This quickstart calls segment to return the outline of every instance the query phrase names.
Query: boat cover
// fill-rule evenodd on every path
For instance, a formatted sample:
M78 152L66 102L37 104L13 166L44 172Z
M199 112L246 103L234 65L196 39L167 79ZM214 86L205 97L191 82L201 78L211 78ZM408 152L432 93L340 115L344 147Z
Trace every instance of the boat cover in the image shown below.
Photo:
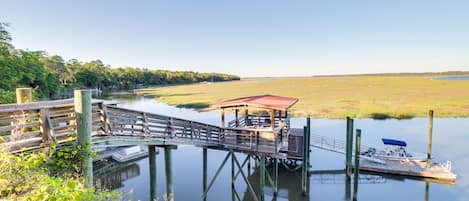
M394 145L401 146L405 147L407 145L405 141L390 139L382 138L383 143L386 145Z

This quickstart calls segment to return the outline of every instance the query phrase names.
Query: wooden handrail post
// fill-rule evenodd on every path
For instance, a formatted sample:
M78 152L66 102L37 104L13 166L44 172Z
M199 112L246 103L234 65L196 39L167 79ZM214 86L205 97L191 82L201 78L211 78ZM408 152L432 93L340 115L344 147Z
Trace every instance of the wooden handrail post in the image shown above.
M40 130L42 138L44 145L46 145L50 144L51 137L50 132L51 128L50 128L49 109L40 109L39 113L40 119L39 117Z
M142 121L143 125L142 128L144 136L149 136L150 134L149 129L149 125L147 115L144 111L142 114L143 122Z
M17 88L16 91L16 99L18 104L21 104L28 103L32 102L32 89L30 88Z
M108 135L109 133L109 122L107 114L106 107L104 104L105 103L100 103L99 106L101 111L100 116L101 114L100 120L102 125L102 129L105 135Z
M16 96L17 104L23 104L32 102L32 89L30 88L17 88L16 91ZM24 113L24 117L21 117L17 119L17 121L10 122L12 126L17 125L22 125L26 124L26 120L28 115L28 113ZM18 134L25 133L27 130L24 128L20 128L22 129L16 129L12 130L12 134Z
M77 129L77 139L78 143L83 149L81 154L85 155L85 156L82 162L82 170L84 174L85 178L85 187L93 187L93 171L92 160L89 151L92 151L87 148L91 148L92 117L91 90L74 90L74 105L76 117Z

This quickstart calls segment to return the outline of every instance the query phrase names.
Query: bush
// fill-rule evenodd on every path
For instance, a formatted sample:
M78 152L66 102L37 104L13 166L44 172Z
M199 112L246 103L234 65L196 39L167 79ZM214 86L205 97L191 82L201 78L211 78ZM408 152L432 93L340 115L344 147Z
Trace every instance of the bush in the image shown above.
M50 168L48 167L48 163L51 159L46 157L46 155L41 153L37 154L28 154L16 156L6 153L0 153L0 200L4 199L9 200L84 200L119 200L120 194L116 192L110 192L104 191L95 193L94 188L86 188L81 181L80 178L68 177L57 177L49 175Z

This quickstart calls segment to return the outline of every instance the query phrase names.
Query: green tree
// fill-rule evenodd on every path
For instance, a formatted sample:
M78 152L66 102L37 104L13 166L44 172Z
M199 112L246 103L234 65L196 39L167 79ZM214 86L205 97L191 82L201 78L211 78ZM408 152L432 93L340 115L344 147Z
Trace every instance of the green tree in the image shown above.
M40 58L40 61L43 65L49 72L53 73L58 76L62 84L65 85L74 81L73 73L67 68L63 59L63 58L57 55L53 55L55 56L45 56Z

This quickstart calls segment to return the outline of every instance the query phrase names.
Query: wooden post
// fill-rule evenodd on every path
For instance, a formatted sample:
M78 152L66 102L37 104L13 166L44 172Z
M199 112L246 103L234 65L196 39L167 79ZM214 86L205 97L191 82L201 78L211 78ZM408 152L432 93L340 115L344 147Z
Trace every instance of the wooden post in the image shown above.
M105 103L100 103L99 106L101 112L100 113L100 119L102 126L102 130L106 136L107 135L109 134L109 122L107 114L106 107L104 104Z
M247 124L249 117L248 113L248 109L245 109L245 126L247 126Z
M278 159L276 158L274 158L274 163L273 161L274 165L273 176L274 177L273 180L274 180L273 183L274 197L277 197L278 193Z
M225 127L225 113L224 109L222 109L221 114L221 127Z
M351 181L350 176L346 176L347 178L345 180L345 199L346 201L350 201L351 195Z
M346 173L347 179L350 179L350 176L352 172L352 160L353 142L353 119L352 119L349 117L347 117L346 120Z
M235 109L235 126L238 127L239 127L239 121L238 117L239 109Z
M302 169L302 193L305 197L307 194L307 178L308 180L307 173L308 168L307 157L307 153L308 147L307 149L307 144L306 139L307 141L307 126L304 126L303 144L303 148Z
M206 193L207 191L207 148L205 147L203 147L203 201L206 201L207 199Z
M273 108L270 112L271 127L273 131L275 127L275 111Z
M428 201L429 201L429 182L427 181L425 181L425 199L423 200Z
M39 112L40 120L39 118L41 136L42 136L43 143L47 145L50 143L51 138L50 131L51 131L49 119L49 109L43 108L45 109L40 109L40 114Z
M427 159L427 162L426 167L429 168L431 167L431 158L432 146L432 142L433 124L433 117L434 111L432 110L430 110L428 115L429 121L428 141Z
M30 88L17 88L16 91L16 96L17 104L23 104L32 102L32 89ZM17 121L12 121L11 124L13 126L17 126L15 125L21 126L27 123L26 119L27 119L28 114L29 113L25 112L23 113L24 117L20 117L15 120ZM25 128L16 128L14 130L13 128L11 135L20 134L27 132L29 130Z
M165 156L165 163L166 181L166 200L169 201L174 201L174 192L173 181L172 168L172 164L171 159L172 161L171 152L172 151L170 147L166 147L164 148Z
M360 160L360 156L361 138L361 129L356 129L356 137L355 150L355 154L354 173L354 182L353 197L353 201L357 201L358 184L359 174L359 169L360 165L359 164Z
M235 164L234 153L231 149L230 151L231 159L231 186L233 190L235 186Z
M280 110L278 111L279 115L278 114L279 123L282 119L282 111Z
M16 91L16 99L18 104L21 104L28 103L32 102L32 89L30 88L17 88Z
M92 159L89 152L90 152L89 148L91 147L92 118L91 90L74 90L74 105L76 117L77 138L78 144L85 148L81 154L87 155L82 163L82 170L85 176L85 187L93 187L93 172Z
M306 147L307 161L306 159L307 163L307 166L309 169L310 165L310 143L311 127L311 120L309 116L307 118L307 131L306 136L307 138L306 143L307 143Z
M260 156L260 163L259 161L260 168L259 166L260 172L260 187L259 185L260 200L263 201L265 200L265 198L263 189L265 185L265 156Z
M249 177L251 174L251 156L249 153L247 157L248 157L247 167L248 175Z
M157 192L157 174L156 155L156 146L154 145L149 145L148 148L149 158L150 184L150 199L155 201L158 199Z

